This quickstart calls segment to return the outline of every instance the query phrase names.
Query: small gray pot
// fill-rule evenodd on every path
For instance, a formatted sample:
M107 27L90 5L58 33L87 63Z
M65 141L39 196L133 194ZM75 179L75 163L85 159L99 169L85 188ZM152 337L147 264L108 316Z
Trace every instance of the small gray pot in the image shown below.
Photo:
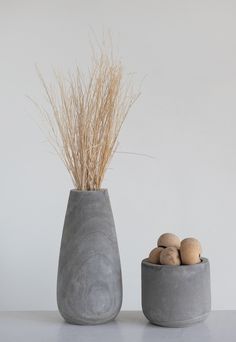
M57 287L57 298L58 308L63 318L68 322L74 324L92 324L90 325L105 323L112 320L116 317L120 310L122 302L122 283L119 253L114 222L108 194L108 190L88 191L83 191L71 190L68 203L65 219L61 244L58 272Z
M183 327L205 320L211 309L210 271L210 267L208 259L202 257L202 262L194 265L182 265L178 266L160 265L149 263L146 259L142 261L142 305L143 313L150 322L157 325L168 327Z

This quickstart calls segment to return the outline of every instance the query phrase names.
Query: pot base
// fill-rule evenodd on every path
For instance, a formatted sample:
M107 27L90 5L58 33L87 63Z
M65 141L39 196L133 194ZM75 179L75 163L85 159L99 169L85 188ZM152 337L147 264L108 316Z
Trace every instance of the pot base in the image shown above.
M165 322L166 321L160 322L153 322L149 319L147 318L150 322L151 324L163 327L174 328L179 328L191 326L191 325L199 323L205 321L206 319L209 315L209 313L208 313L201 316L197 317L193 319L181 321Z

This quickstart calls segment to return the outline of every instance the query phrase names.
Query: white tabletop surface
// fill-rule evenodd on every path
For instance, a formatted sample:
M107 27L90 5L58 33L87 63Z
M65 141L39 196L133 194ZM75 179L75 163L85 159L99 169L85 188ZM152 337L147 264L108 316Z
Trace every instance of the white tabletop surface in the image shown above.
M166 342L172 341L191 342L236 342L236 311L213 311L205 322L201 323L185 328L164 328L151 325L145 318L141 312L135 311L129 311L121 312L115 321L107 324L95 326L78 326L65 323L61 318L58 312L47 311L13 312L0 312L0 342L16 342L20 341L29 342L70 342L74 341L83 342L138 342L142 341L149 342L155 341Z

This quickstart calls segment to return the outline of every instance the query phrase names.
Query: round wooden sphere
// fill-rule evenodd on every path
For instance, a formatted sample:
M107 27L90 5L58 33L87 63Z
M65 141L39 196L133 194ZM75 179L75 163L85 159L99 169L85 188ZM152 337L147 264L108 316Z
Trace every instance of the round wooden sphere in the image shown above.
M148 262L155 264L159 264L160 262L160 254L164 248L160 247L157 247L155 248L151 251L149 255Z
M161 247L173 247L180 248L180 241L179 237L174 234L170 233L166 233L164 234L163 234L159 237L157 245Z
M180 265L181 263L180 257L179 254L179 250L175 247L168 247L164 249L163 249L160 254L160 263L163 265Z
M200 263L201 261L200 257L201 253L201 247L200 243L197 239L193 238L187 238L181 241L180 249L180 253L182 264L189 265Z

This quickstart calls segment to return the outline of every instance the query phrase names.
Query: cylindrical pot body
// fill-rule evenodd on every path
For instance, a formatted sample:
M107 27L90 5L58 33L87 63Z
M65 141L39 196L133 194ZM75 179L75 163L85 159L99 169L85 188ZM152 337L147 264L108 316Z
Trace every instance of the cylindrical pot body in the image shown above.
M178 266L162 265L158 265L150 263L146 259L142 261L142 305L143 313L150 322L157 325L169 327L184 327L204 320L208 315L211 309L210 271L209 260L203 257L201 263L193 265L182 265Z
M105 189L94 191L83 191L71 190L68 203L65 219L62 237L58 269L57 288L57 301L59 310L63 318L68 322L74 324L98 324L105 323L112 320L116 317L120 310L122 302L122 282L120 260L115 227L108 191Z

